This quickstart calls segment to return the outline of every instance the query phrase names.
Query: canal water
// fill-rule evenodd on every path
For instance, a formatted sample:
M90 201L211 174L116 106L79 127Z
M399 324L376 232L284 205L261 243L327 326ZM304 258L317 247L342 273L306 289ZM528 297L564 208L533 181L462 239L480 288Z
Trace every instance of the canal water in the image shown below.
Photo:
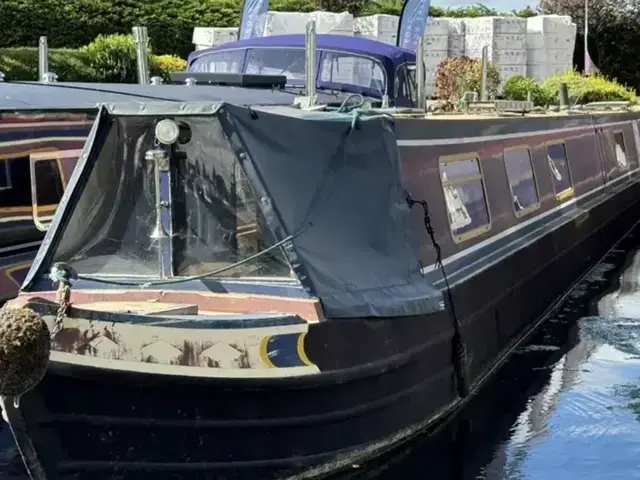
M640 225L638 225L550 311L548 319L466 406L454 417L436 429L369 465L355 467L343 478L351 480L574 480L625 480L640 479ZM6 426L0 427L0 479L26 479Z

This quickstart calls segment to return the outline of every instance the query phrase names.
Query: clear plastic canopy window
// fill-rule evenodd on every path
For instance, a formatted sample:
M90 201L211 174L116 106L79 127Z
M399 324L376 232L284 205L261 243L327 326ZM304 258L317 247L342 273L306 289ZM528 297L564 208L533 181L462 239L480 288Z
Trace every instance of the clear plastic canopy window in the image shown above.
M217 117L176 117L177 122L188 126L189 137L171 146L160 145L155 137L154 130L158 121L165 117L110 117L107 137L102 143L96 162L55 252L54 261L70 263L80 275L158 278L164 270L165 276L189 276L202 274L230 266L251 256L276 243L264 219L253 191L224 134ZM275 249L257 258L223 273L223 277L270 277L292 279L291 268L281 250ZM154 160L147 159L147 152L164 148L169 160L167 171L156 177ZM156 178L160 180L159 191L164 203L159 221L156 200ZM166 235L165 239L157 237L158 221Z

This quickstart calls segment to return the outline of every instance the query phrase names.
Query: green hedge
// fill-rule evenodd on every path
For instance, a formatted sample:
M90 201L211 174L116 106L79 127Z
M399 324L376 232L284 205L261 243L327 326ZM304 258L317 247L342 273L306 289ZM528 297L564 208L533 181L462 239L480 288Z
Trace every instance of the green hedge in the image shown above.
M184 58L193 50L192 37L194 27L221 27L238 25L242 0L74 0L70 1L50 0L0 0L0 47L37 46L39 36L46 35L52 48L78 48L89 43L100 34L129 34L134 25L148 26L150 39L155 51L160 54L173 54ZM313 11L325 2L331 11L343 11L345 6L356 5L361 14L383 13L400 14L401 0L387 0L369 1L337 0L332 2L308 0L271 0L270 10L289 11ZM434 16L446 15L451 16L478 16L496 14L494 10L480 6L458 10L439 9L432 6L430 13ZM522 15L526 16L532 12L523 11Z
M557 104L559 87L561 83L567 83L569 94L575 96L579 103L584 103L604 101L629 101L637 104L637 96L633 90L614 81L599 75L591 75L587 76L575 71L571 71L564 74L557 74L548 78L540 85L533 80L519 75L511 77L505 82L503 93L508 100L526 100L527 92L531 92L535 104L540 106Z
M515 75L506 80L503 87L503 95L507 100L526 101L530 92L535 106L545 106L553 102L553 97L538 84L534 79L519 75Z
M557 103L559 85L562 83L567 83L569 94L577 97L580 103L584 103L606 101L628 101L636 103L638 99L635 92L629 88L605 77L600 75L593 75L585 76L576 71L572 71L561 75L555 75L546 79L541 86L547 96Z
M37 47L17 47L0 49L0 71L6 74L6 81L38 80L39 56ZM90 66L88 57L85 53L75 49L50 49L49 54L49 70L56 73L61 81L85 81L90 78L94 78L95 74Z
M131 35L99 36L90 44L79 49L49 49L49 70L57 74L59 81L71 81L121 83L135 83L137 79L136 57L134 44ZM38 63L39 53L37 47L0 48L0 71L4 72L8 81L32 81L38 79ZM171 72L185 70L186 62L182 59L172 56L150 54L150 74L162 76L168 82Z

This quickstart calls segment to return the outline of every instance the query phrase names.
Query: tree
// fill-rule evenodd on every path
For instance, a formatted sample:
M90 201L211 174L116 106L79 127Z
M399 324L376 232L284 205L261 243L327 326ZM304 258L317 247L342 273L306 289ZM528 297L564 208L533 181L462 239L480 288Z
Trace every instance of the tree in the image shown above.
M640 5L633 0L589 0L589 53L602 73L636 89L640 89ZM583 67L584 50L583 46L584 32L584 0L541 0L539 7L539 13L547 14L569 15L578 26L578 35L576 46L575 62L579 69Z
M358 16L368 3L372 3L367 0L317 0L316 4L319 10L338 13L347 11L356 16Z

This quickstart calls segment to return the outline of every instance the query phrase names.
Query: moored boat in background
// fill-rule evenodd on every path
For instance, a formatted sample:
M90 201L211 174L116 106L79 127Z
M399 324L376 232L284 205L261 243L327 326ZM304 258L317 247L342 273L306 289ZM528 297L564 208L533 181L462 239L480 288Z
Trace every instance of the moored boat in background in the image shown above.
M44 224L50 221L93 121L85 115L72 113L46 114L22 112L15 114L13 109L0 115L0 302L15 296L44 235ZM31 164L35 172L33 177L38 183L39 198L34 203L31 192Z
M426 115L418 110L382 108L344 97L335 105L283 105L281 99L292 94L260 87L260 76L203 74L213 86L118 86L118 92L131 100L102 104L47 234L16 299L8 303L5 315L25 306L42 316L54 335L45 379L25 394L4 392L3 407L30 469L47 478L172 478L313 478L362 462L408 439L459 407L538 324L548 305L638 220L639 112L603 110L603 105L579 113ZM227 85L233 81L254 85L254 90ZM94 86L102 96L117 87Z

